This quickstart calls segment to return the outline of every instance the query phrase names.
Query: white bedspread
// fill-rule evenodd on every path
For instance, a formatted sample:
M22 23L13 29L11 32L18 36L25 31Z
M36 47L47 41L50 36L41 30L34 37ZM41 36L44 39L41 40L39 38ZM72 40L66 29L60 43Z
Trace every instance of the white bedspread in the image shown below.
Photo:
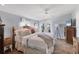
M33 37L26 39L27 38L23 38L22 43L22 45L26 45L24 46L34 48L41 50L45 50L47 46L43 39L39 38L41 37L34 36Z
M54 45L53 45L48 49L47 43L43 40L45 39L43 39L39 37L38 38L38 33L33 34L28 36L23 37L22 41L22 45L28 48L29 47L34 48L39 50L44 51L47 53L52 53L54 49Z
M44 40L39 37L35 37L37 36L30 38L28 41L28 46L32 48L35 48L41 50L45 50L47 46L47 45L44 41Z

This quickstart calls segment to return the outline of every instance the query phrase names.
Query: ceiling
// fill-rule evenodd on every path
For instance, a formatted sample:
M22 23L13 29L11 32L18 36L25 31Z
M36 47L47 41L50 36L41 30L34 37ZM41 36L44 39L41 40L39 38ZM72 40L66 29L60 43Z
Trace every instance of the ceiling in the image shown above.
M57 17L61 15L62 15L73 12L76 8L76 5L70 5L66 4L68 5L62 4L8 4L10 5L6 4L8 5L0 5L0 11L6 12L12 14L23 17L32 19L37 20L43 20L48 19L53 17Z

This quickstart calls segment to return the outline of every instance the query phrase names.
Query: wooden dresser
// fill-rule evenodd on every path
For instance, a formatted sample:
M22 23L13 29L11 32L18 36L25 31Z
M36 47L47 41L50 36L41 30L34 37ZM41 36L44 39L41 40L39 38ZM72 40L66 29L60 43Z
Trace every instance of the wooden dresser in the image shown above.
M0 24L0 54L3 54L4 52L4 27L5 25L4 24Z
M65 28L65 32L66 42L70 44L73 44L73 37L76 37L76 27L68 26Z

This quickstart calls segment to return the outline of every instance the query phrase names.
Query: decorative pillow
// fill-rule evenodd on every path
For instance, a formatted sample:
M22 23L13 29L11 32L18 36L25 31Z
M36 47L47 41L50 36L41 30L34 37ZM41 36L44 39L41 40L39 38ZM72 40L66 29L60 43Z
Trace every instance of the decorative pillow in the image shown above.
M19 36L25 36L31 34L31 31L28 29L22 29L20 30L19 30L15 33L18 33Z

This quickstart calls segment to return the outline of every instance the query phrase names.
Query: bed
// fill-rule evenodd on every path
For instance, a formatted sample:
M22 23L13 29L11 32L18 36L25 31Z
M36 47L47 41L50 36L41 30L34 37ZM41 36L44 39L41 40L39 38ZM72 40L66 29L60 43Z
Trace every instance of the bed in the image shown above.
M36 32L34 28L30 27L32 28L28 27L23 27L25 28L17 29L13 31L15 35L13 35L15 39L15 48L19 51L21 51L25 53L26 54L46 54L50 53L48 54L53 53L54 49L54 44L55 46L54 40L52 36L52 34L45 33L41 32L43 33Z
M14 30L14 34L16 35L13 35L15 39L15 47L17 50L21 50L20 47L21 47L22 37L35 33L35 29L31 27L27 26L23 26L25 27L19 28Z
M49 54L53 53L54 49L55 41L52 36L46 33L36 33L26 36L25 35L22 39L22 44L21 42L22 45L21 50L26 54Z

